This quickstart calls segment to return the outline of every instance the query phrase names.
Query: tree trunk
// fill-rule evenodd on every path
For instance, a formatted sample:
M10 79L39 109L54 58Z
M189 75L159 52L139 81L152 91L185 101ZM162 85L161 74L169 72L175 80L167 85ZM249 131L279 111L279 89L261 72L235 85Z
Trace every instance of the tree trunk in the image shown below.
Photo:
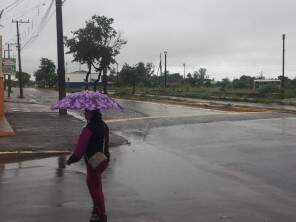
M107 68L104 68L103 71L103 82L102 80L103 86L103 93L106 94L107 94Z
M89 88L89 76L91 72L91 64L88 64L88 69L89 69L86 75L85 80L85 90L88 90Z
M135 93L136 88L136 84L137 83L133 82L132 91L132 95L136 94Z
M97 79L94 83L94 90L96 93L97 89L97 85L101 77L102 72L102 68L101 70L100 68L98 78Z

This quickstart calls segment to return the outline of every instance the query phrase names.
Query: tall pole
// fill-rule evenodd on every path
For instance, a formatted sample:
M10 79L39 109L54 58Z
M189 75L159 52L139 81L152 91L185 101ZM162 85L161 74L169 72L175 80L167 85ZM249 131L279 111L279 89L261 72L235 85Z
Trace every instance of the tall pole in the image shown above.
M22 73L21 58L21 51L20 53L21 49L20 43L19 28L19 21L16 21L17 29L17 40L18 56L19 72L19 82L20 94L20 98L24 98L23 93L22 77Z
M18 97L23 98L24 98L23 93L23 89L22 72L21 55L21 48L20 39L19 28L19 24L25 23L29 23L29 21L17 20L16 21L12 20L13 23L16 23L17 31L17 41L18 57L19 73L19 80L20 96Z
M186 64L184 63L183 65L184 69L184 73L183 78L185 79L186 78L185 74L186 76Z
M7 44L8 48L7 51L8 49L8 57L10 60L10 43Z
M116 63L116 67L117 71L116 69L117 75L117 84L119 80L119 69L117 61Z
M64 52L64 47L63 32L63 28L62 9L62 0L56 0L56 18L57 38L57 49L58 67L57 71L58 77L59 99L59 100L63 99L66 95L65 86L65 71ZM59 112L60 115L65 115L67 114L67 110L63 109L60 109Z
M165 73L164 78L164 86L166 89L167 85L167 51L164 51L165 59L165 71L164 75Z
M160 72L158 81L160 81L158 83L161 88L162 80L161 81L162 77L162 53L160 53L160 57L159 70Z
M284 89L285 83L285 79L284 81L285 75L285 43L286 35L284 34L282 35L283 45L283 53L282 68L282 78L281 85L282 89Z
M162 54L160 54L160 62L159 66L160 70L160 76L162 76Z

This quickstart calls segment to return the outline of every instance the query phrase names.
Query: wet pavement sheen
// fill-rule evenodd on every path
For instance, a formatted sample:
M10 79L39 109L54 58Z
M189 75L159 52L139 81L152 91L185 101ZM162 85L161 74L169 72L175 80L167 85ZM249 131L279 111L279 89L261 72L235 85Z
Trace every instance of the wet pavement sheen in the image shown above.
M111 149L112 158L103 180L109 218L111 222L177 222L181 221L196 222L230 221L249 222L294 222L296 218L296 185L295 181L296 153L295 147L296 137L296 116L278 113L238 114L198 109L185 108L159 104L124 101L127 108L124 114L110 115L115 118L124 118L141 117L141 119L110 123L110 129L128 140L130 144ZM91 203L85 182L85 169L82 161L69 167L64 167L65 158L61 157L22 162L14 164L0 165L0 221L27 222L36 221L88 221L91 209Z
M181 220L194 221L295 221L296 215L295 210L296 204L294 172L295 166L295 140L296 117L261 120L192 124L153 128L143 134L136 133L130 130L122 131L122 135L129 139L131 144L122 146L112 150L112 159L104 177L104 187L106 195L108 212L111 221L171 221L176 222ZM85 170L82 162L69 167L64 168L64 159L51 158L14 164L7 164L0 174L0 216L8 221L86 221L89 216L91 207L85 183Z

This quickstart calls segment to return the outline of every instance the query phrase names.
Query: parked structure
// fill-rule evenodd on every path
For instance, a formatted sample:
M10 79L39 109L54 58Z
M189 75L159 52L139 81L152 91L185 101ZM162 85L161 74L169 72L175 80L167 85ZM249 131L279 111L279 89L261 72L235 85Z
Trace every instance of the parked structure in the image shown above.
M256 79L258 80L254 80L254 85L253 87L254 89L259 88L266 85L278 86L280 89L281 85L281 80L270 80L260 79Z

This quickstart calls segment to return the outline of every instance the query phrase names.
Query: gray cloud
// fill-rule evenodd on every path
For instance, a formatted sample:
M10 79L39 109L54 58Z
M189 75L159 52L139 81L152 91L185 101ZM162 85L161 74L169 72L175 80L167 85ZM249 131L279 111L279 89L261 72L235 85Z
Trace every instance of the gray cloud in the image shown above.
M73 0L67 0L64 7L64 17L65 35L69 35L71 31L84 25L84 21L88 19L94 14L104 15L115 18L115 25L121 32L128 42L118 59L121 64L125 62L133 64L142 61L158 63L159 53L168 50L168 61L169 69L182 72L182 64L186 61L189 72L202 66L207 68L212 76L219 79L225 76L233 77L243 74L255 75L262 71L266 76L274 77L281 72L281 33L287 33L287 72L290 77L296 76L296 67L294 60L296 53L296 32L294 27L296 2L289 0L284 1L276 0L271 1L263 0L254 1L240 0L186 0L180 1L160 0L156 1L140 0L89 0L85 1ZM45 29L34 43L24 50L24 68L31 72L37 68L40 57L48 57L56 61L55 17L53 17ZM5 31L4 36L15 32L15 27L11 26ZM68 68L77 69L77 64ZM72 59L67 55L67 62Z

